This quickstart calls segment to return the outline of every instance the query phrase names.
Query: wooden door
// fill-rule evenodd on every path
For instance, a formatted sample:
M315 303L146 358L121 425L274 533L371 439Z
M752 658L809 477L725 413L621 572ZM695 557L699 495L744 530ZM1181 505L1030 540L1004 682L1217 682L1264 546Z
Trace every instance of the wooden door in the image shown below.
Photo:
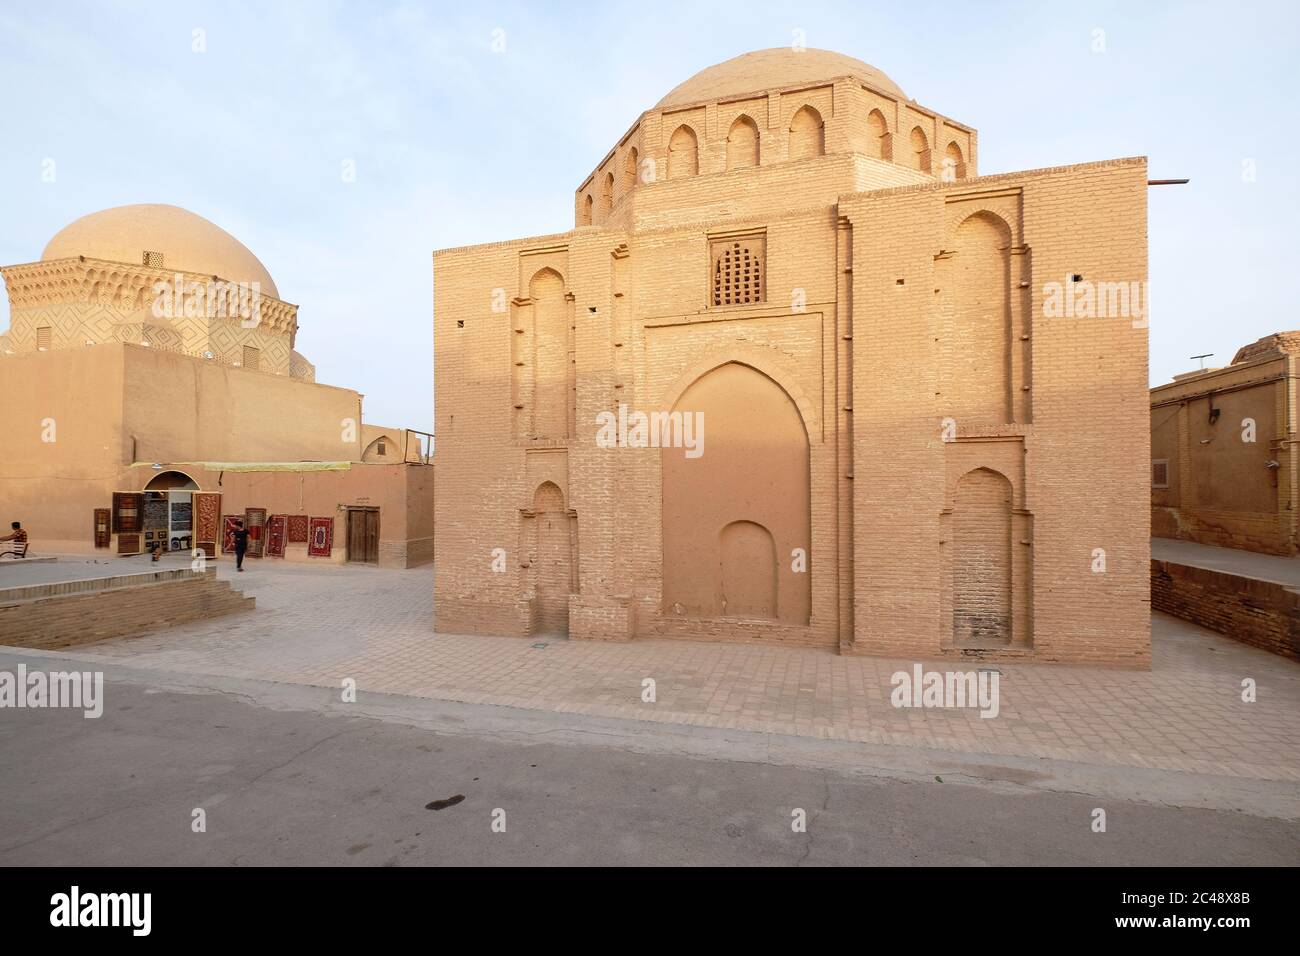
M347 524L347 562L376 564L378 560L379 533L380 525L378 508L365 508L356 507L348 509Z

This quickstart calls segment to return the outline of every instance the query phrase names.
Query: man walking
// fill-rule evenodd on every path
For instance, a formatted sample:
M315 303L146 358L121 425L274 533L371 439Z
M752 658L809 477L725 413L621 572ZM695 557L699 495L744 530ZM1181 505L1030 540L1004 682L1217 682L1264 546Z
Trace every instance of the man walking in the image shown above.
M232 534L234 541L236 560L236 569L239 573L243 571L242 563L244 559L248 544L249 532L245 527L242 519L237 519L235 523L236 527Z

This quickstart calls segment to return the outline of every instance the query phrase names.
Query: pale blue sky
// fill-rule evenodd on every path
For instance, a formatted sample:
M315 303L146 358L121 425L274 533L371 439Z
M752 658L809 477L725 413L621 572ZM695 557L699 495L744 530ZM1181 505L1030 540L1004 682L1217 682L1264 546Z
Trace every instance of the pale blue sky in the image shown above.
M1300 3L905 2L543 3L112 2L78 3L0 0L0 78L6 127L0 152L0 263L31 262L58 229L87 212L132 202L173 203L205 216L240 238L268 266L284 298L300 306L299 349L317 364L319 380L365 392L367 419L387 425L432 428L431 251L437 248L561 231L572 225L572 191L641 112L694 71L748 50L789 45L794 29L804 30L808 44L856 56L884 70L915 100L980 130L980 171L993 173L1144 154L1154 178L1191 177L1191 185L1150 189L1151 377L1157 383L1196 365L1187 356L1208 351L1225 364L1237 347L1270 332L1299 326L1287 288L1297 212L1298 134L1295 73L1300 59ZM206 53L191 52L193 29L206 29ZM356 160L357 182L342 182L343 160ZM40 181L46 158L57 162L57 181ZM1106 52L1092 53L1094 29L1105 30ZM505 30L506 52L492 52L493 30ZM1242 182L1245 159L1256 161L1257 181Z

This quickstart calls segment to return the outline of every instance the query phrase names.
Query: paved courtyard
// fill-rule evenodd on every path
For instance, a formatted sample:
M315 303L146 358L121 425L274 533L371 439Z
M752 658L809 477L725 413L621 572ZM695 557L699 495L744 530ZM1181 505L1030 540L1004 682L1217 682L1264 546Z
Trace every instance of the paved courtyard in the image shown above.
M69 656L155 670L340 688L344 679L356 680L358 694L383 693L552 711L962 752L1033 757L1279 781L1300 781L1300 669L1295 664L1158 613L1153 620L1153 668L1149 673L1092 667L1001 664L1000 715L987 720L975 709L896 709L889 702L893 672L912 669L913 660L843 657L828 651L672 641L597 643L434 634L431 567L400 571L354 566L311 566L263 560L236 576L229 562L219 562L219 575L258 599L255 611L88 646ZM1256 681L1258 701L1243 703L1240 690L1246 677ZM656 681L656 702L641 702L644 678ZM951 670L955 662L930 662L926 669Z
M1173 539L1151 538L1152 558L1283 584L1293 588L1300 587L1300 558L1251 552Z

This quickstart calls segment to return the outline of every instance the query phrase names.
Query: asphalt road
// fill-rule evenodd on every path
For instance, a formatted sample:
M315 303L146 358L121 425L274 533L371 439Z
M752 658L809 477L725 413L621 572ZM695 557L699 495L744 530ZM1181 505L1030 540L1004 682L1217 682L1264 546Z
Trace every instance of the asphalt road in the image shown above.
M799 766L789 747L780 761L763 760L750 745L738 741L706 755L634 750L622 743L689 731L633 722L603 722L576 736L561 730L551 715L465 705L439 711L437 702L397 702L384 717L350 715L326 689L281 690L281 685L204 687L201 678L180 689L163 677L113 678L110 671L103 717L89 720L70 710L0 710L0 865L568 865L1126 864L1295 864L1300 861L1300 831L1294 819L1220 808L1132 800L1132 778L1123 797L1030 786L1049 773L1000 771L987 780L920 770L903 776L874 772L869 749L841 748L834 768ZM1093 810L1106 810L1106 833L1092 832ZM791 828L796 808L806 812L806 833ZM194 810L204 810L206 832L193 832Z

